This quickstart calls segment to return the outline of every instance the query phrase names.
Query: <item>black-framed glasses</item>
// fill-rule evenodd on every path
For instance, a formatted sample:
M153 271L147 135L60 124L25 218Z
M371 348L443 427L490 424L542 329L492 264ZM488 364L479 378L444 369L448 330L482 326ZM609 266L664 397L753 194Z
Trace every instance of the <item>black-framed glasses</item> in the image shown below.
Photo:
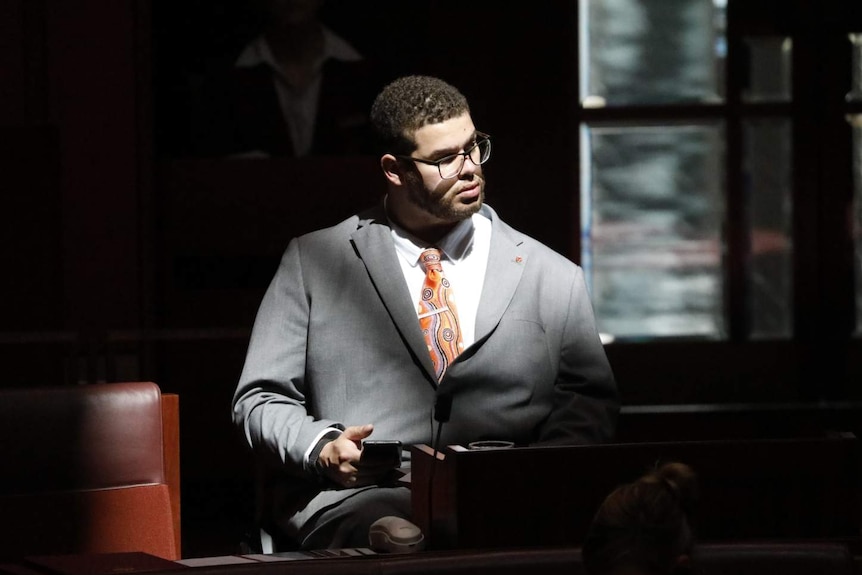
M476 131L476 139L472 145L462 152L446 156L434 161L417 158L410 156L396 156L398 158L435 166L437 167L441 178L446 179L451 179L459 176L468 157L474 165L480 165L486 162L490 158L491 148L490 135Z

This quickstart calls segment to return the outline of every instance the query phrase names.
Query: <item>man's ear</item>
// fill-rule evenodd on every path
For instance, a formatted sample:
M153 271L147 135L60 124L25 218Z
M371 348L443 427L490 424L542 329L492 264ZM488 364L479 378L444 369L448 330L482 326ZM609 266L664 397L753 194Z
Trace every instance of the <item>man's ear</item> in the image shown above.
M402 168L397 158L390 154L386 154L381 157L380 164L385 176L390 183L396 186L399 186L403 184L403 177Z

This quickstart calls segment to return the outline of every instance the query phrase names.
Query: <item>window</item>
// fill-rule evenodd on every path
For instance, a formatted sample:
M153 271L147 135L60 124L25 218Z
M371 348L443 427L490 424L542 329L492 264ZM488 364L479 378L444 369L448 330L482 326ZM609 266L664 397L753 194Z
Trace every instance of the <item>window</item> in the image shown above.
M584 173L582 200L583 230L582 258L602 331L616 338L687 335L718 337L725 333L721 263L721 231L723 220L724 188L723 184L724 130L716 123L641 126L590 124L583 126L582 162L592 167Z
M727 39L727 0L579 0L581 260L586 271L601 332L616 340L640 341L666 337L724 340L739 334L746 338L790 338L793 330L793 125L791 120L793 43L788 35L759 33ZM728 62L737 67L728 76ZM738 53L730 60L729 46Z
M852 131L852 150L853 198L853 217L852 226L854 242L854 262L853 266L855 285L856 333L862 335L862 113L847 114ZM851 46L851 88L846 97L847 102L851 104L862 104L862 33L853 33L848 35Z

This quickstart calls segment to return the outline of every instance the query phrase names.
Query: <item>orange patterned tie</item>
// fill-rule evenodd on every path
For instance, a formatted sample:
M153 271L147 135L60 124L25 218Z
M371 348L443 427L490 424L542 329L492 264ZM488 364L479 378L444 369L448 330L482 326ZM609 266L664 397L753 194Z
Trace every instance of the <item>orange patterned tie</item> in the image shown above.
M442 379L447 368L459 354L463 346L458 318L450 284L443 274L441 263L441 252L437 249L431 248L421 253L420 260L425 269L426 274L418 309L420 325L431 356L438 381Z

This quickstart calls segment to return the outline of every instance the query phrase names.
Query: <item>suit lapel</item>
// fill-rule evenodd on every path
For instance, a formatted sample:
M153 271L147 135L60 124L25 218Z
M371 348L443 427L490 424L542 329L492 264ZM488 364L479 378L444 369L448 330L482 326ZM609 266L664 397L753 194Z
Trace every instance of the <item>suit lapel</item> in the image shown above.
M511 301L522 276L527 260L527 255L523 249L521 240L492 212L492 236L484 284L477 315L475 340L478 345L494 330Z
M412 302L413 298L408 292L405 282L399 281L403 276L392 240L389 226L380 224L386 221L385 213L380 209L371 213L371 217L361 216L360 227L352 234L352 241L364 264L371 280L398 331L426 373L432 385L437 385L434 369ZM527 259L521 240L510 228L501 222L495 212L491 209L493 228L486 275L476 320L475 345L479 345L493 332L509 305L520 282Z
M352 234L352 241L364 264L371 280L377 292L403 339L430 377L430 381L436 385L433 364L427 349L427 344L422 336L416 312L412 303L412 298L403 279L403 275L393 243L389 226L380 224L385 221L385 214L378 218L362 221L359 228Z

